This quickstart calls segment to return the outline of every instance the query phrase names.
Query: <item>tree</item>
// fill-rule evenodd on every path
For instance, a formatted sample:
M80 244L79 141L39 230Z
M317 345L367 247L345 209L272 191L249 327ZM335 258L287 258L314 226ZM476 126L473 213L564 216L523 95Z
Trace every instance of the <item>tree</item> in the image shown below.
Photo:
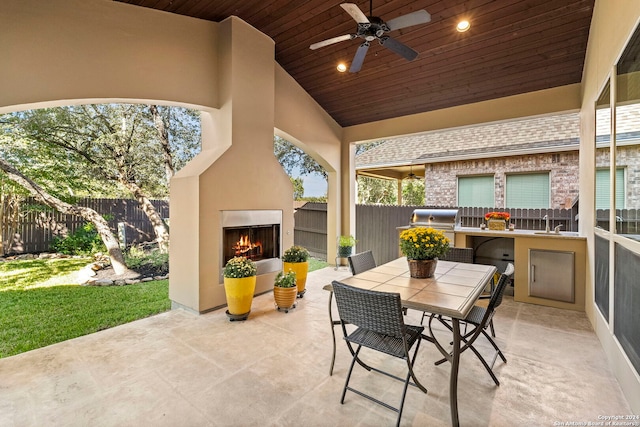
M363 176L358 176L357 181L357 188L358 186L357 197L358 203L363 204L375 204L392 205L397 204L397 187L395 180L381 179Z
M35 182L25 176L2 158L0 158L0 169L6 173L7 177L28 191L36 200L61 212L67 214L80 216L95 226L97 231L105 245L109 254L112 266L116 274L123 274L128 270L118 241L109 228L107 221L94 210L86 207L72 205L61 200L49 194Z
M303 179L299 177L297 178L290 177L290 179L294 188L294 200L300 200L303 196L304 194Z
M168 183L178 164L183 164L195 154L192 141L197 140L199 146L199 131L192 131L187 151L174 155L169 128L175 121L171 121L169 110L164 107L122 104L108 104L65 107L29 111L16 114L13 119L13 124L23 140L29 141L31 152L49 152L54 159L65 159L72 164L72 169L89 180L96 179L110 186L118 187L135 198L153 226L159 246L163 251L168 250L169 236L168 228L150 201L151 196L166 196L168 192ZM187 113L183 123L193 123L193 117ZM185 108L179 113L185 116ZM190 132L183 129L185 135Z
M423 206L425 203L425 185L423 181L416 179L411 180L405 179L402 184L402 205Z
M293 175L305 175L316 174L322 176L326 182L329 177L324 168L311 157L302 150L280 137L274 135L274 154L279 162L294 184L294 200L302 200L304 193L303 180L300 178L294 178ZM299 179L299 188L294 180Z
M307 175L315 173L322 176L326 181L328 177L327 173L321 165L317 163L314 159L302 150L279 136L274 136L274 154L287 174L291 176L297 171L299 171L300 175Z

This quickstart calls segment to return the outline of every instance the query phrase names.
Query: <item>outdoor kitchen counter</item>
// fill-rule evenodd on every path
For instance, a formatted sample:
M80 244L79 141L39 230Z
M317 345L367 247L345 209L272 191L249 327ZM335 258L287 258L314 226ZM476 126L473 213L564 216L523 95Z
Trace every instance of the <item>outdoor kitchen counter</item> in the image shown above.
M491 230L487 229L483 230L477 227L455 227L456 239L456 247L458 239L457 236L460 235L486 236L499 237L518 237L523 236L537 238L572 239L583 240L587 241L585 236L579 236L577 232L570 232L560 231L559 235L552 231L549 233L544 233L544 231L538 230L517 230L511 231L507 230L503 231Z
M455 247L474 247L474 237L489 237L512 238L514 245L514 301L524 302L560 308L584 311L585 305L586 259L586 237L567 232L543 234L538 230L528 230L500 231L468 227L456 227L455 232ZM531 251L540 252L552 251L563 253L573 253L573 265L550 265L551 263L560 262L561 257L557 257L558 261L553 260L545 267L558 267L562 270L573 270L573 302L562 301L530 295L529 283L531 271ZM552 287L556 285L555 280L549 280L546 286Z

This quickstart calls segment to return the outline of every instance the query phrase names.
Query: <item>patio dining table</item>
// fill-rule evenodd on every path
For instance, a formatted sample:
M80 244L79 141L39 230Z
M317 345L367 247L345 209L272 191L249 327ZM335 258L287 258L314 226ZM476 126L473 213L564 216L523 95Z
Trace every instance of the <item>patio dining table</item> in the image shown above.
M451 421L453 426L459 426L457 395L457 387L461 338L459 321L466 317L496 272L496 266L442 261L438 261L434 277L425 279L411 278L406 258L402 257L356 275L341 280L341 282L359 288L378 291L399 293L404 307L452 318L453 346L450 353L439 345L435 345L451 363L450 382L450 399ZM333 331L334 320L329 306L329 313ZM434 337L424 336L428 340L437 343ZM331 285L327 285L323 289L331 291Z

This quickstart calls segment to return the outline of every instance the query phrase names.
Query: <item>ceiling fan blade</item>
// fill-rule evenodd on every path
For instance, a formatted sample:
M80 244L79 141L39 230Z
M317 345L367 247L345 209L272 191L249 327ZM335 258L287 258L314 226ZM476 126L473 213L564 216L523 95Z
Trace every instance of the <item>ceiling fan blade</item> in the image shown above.
M368 23L370 22L366 15L364 14L356 4L352 3L343 3L339 5L358 23Z
M314 50L322 47L337 43L343 41L350 40L356 37L357 36L353 35L348 34L346 35L340 36L329 39L319 42L310 45L310 49Z
M411 26L431 22L431 15L425 10L420 10L390 20L386 22L388 27L390 31L399 29Z
M403 57L409 61L411 61L417 57L418 53L414 50L392 38L387 36L380 38L380 44L385 47Z
M370 45L369 42L364 42L366 43L361 44L357 50L350 67L349 72L354 73L358 72L361 68L365 57Z

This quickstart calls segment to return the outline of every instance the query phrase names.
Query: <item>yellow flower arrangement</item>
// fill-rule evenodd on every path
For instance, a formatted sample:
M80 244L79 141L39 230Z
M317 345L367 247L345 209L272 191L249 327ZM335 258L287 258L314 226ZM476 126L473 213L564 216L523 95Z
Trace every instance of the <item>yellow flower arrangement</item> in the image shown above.
M400 247L403 254L410 260L422 260L438 258L446 254L449 249L450 241L442 231L429 227L415 227L402 231L400 235Z

